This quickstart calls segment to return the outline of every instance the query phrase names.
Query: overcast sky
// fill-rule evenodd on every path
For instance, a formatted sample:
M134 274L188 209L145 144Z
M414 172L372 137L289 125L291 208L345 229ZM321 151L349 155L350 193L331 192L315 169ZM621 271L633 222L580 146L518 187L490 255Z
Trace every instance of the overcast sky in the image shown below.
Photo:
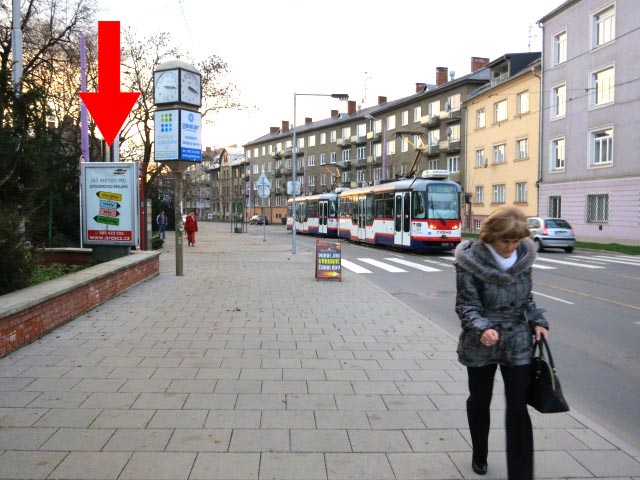
M541 50L541 32L536 22L565 0L397 0L389 2L372 0L99 0L101 11L98 20L120 20L122 30L131 26L140 38L159 32L169 32L174 40L197 61L215 53L230 65L229 81L237 85L241 103L249 107L246 111L221 113L212 118L213 124L203 126L202 146L221 147L243 144L267 134L270 126L280 126L283 120L293 121L293 93L347 93L358 105L372 106L380 95L392 100L414 94L417 82L435 83L435 71L438 66L447 67L458 77L470 73L470 57L475 56L494 59L506 53ZM303 123L305 117L312 117L314 121L328 118L332 109L346 111L346 103L330 98L297 96L297 124Z

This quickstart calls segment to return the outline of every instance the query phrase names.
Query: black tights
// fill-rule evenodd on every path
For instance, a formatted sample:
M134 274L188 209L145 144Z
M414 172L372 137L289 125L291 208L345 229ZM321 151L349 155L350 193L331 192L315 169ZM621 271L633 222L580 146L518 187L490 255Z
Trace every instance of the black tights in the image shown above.
M529 415L526 402L529 379L530 365L512 367L500 366L500 369L504 383L506 400L506 413L505 417L507 461L508 475L509 480L531 480L533 476L533 437L531 421ZM490 426L490 406L496 369L497 365L493 364L482 367L468 367L468 380L470 395L467 401L467 413L473 448L473 458L478 463L486 463L488 452L488 438Z

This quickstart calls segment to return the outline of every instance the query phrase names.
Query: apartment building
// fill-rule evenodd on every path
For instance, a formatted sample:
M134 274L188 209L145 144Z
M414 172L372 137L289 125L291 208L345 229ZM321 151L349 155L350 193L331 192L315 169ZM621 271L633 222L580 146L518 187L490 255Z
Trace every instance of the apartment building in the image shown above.
M244 216L245 205L246 201L247 167L246 158L243 154L231 152L223 147L217 153L216 158L209 170L210 180L211 215L213 220L228 220L237 219L239 214Z
M571 223L579 240L601 242L640 243L640 163L638 159L640 144L637 126L640 122L639 94L640 72L640 10L637 0L569 0L538 21L543 30L542 81L542 153L540 167L539 211L541 215L563 217Z
M386 97L380 96L376 106L359 109L355 102L349 100L345 114L333 109L328 118L318 121L308 118L296 128L296 178L300 182L302 195L332 191L336 187L354 187L379 183L411 175L426 169L449 169L452 179L462 184L464 176L464 159L465 117L462 110L462 103L471 92L489 81L488 58L472 57L470 74L458 78L444 66L436 69L436 84L416 83L415 94L388 102ZM269 134L244 144L248 164L246 197L247 201L247 215L261 208L261 201L255 193L255 183L263 171L272 184L272 195L267 200L267 214L272 223L286 216L287 195L286 184L293 179L293 130L288 121L283 120L280 127L271 127Z
M496 207L506 204L518 206L529 216L537 216L538 208L536 182L538 178L540 73L541 73L540 52L534 53L509 53L487 64L490 74L490 82L470 94L463 105L467 112L467 144L465 161L466 167L465 186L467 211L465 229L478 232L481 224Z

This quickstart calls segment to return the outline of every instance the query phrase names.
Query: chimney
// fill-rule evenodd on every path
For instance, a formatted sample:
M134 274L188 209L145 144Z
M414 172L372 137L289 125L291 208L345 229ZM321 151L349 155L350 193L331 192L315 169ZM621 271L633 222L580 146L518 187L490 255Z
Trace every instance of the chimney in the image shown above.
M436 86L438 87L445 83L447 83L448 79L448 67L436 67Z
M305 124L309 124L313 122L312 118L310 117L305 117Z
M490 58L480 57L471 57L471 71L472 73L481 68L485 66L490 62Z
M383 96L378 96L378 105L381 105L387 102L387 97Z
M284 120L282 122L282 126L281 130L282 132L286 132L289 131L289 122Z
M351 115L355 113L356 111L356 101L348 101L348 114Z
M416 85L415 93L421 93L425 91L427 87L427 84L425 83L420 83L422 82L414 84Z
M279 127L272 127L274 126L270 127L270 134L277 134L279 131Z
M339 113L339 111L337 110L331 110L331 118L337 117Z

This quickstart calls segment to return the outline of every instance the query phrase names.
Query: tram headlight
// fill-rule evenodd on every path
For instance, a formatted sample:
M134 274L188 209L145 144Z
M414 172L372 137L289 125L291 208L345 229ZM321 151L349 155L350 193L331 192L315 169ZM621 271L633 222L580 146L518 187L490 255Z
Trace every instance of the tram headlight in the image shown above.
M459 225L455 225L450 229L453 230L457 230L461 227Z
M437 230L437 224L433 223L430 223L429 226L430 229L433 230Z

